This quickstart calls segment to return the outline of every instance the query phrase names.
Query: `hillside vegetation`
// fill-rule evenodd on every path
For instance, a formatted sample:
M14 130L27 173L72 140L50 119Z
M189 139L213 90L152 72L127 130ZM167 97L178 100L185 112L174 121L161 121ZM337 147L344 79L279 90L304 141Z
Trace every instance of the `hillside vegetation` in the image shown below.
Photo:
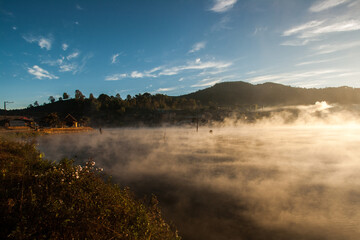
M300 105L313 104L317 101L325 101L329 103L350 104L356 104L360 103L360 89L348 87L324 88L318 89L314 88L308 89L304 88L292 87L274 83L266 83L255 85L249 83L238 81L240 82L225 82L216 84L213 86L187 95L181 96L198 101L200 101L202 105L212 104L224 106L231 106L245 104L255 104L268 106L283 105Z
M360 89L356 88L344 87L316 89L297 88L274 83L267 83L255 85L244 82L224 82L190 94L177 97L173 97L160 94L153 95L149 93L139 94L122 99L119 94L112 96L101 94L96 98L92 94L87 98L77 89L74 98L69 98L69 94L63 93L64 97L57 100L50 96L49 99L50 103L40 105L36 102L25 109L7 111L6 115L17 115L31 117L42 126L56 127L61 125L61 121L69 114L75 117L80 125L87 125L99 127L140 126L158 126L164 124L195 124L201 117L203 122L221 121L235 111L248 119L259 118L251 115L260 107L292 105L309 105L319 101L325 101L331 104L335 103L347 105L360 103ZM0 110L0 114L5 115L4 111Z
M151 203L146 204L141 201L135 200L131 192L127 189L122 189L106 180L102 170L94 166L94 162L90 161L84 166L75 166L71 160L65 159L58 163L46 160L35 148L33 144L24 144L0 140L0 166L1 170L0 191L0 213L1 217L0 226L0 239L145 239L180 239L176 232L163 220L155 197L152 198Z

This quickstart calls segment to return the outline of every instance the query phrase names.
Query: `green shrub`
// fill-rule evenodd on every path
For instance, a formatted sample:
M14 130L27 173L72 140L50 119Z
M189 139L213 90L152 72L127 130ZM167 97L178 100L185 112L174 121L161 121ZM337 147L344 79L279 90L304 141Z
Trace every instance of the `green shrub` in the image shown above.
M48 161L40 154L32 144L23 144L2 140L0 144L0 161L1 173L0 202L1 206L0 239L19 239L160 239L181 239L173 229L163 220L155 196L149 206L136 199L128 189L121 189L116 185L104 180L105 176L101 169L94 167L95 163L90 161L84 166L75 166L72 160L65 159L58 163Z

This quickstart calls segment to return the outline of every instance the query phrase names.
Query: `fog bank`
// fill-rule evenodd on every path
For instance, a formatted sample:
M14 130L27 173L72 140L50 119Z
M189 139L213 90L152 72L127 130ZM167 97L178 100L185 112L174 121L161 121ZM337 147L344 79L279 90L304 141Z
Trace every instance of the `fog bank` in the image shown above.
M157 195L166 218L174 222L184 239L343 239L360 239L360 231L358 227L360 220L360 127L354 120L347 124L294 124L290 125L274 124L263 124L241 125L212 128L200 128L198 133L194 128L173 128L103 129L103 135L96 131L84 134L44 136L39 139L39 148L48 158L58 160L64 157L74 158L80 163L91 158L120 184L128 186L140 197L153 193Z

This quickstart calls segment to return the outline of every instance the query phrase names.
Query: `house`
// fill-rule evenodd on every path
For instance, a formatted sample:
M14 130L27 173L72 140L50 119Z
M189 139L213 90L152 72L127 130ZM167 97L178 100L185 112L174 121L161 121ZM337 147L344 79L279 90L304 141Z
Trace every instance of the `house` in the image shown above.
M63 123L63 125L69 127L73 127L77 128L78 126L78 121L70 114L69 114L64 118Z
M26 117L20 116L8 116L4 117L1 117L0 120L0 126L2 126L8 129L18 130L23 129L28 129L33 128L34 130L37 126L37 125L33 120Z

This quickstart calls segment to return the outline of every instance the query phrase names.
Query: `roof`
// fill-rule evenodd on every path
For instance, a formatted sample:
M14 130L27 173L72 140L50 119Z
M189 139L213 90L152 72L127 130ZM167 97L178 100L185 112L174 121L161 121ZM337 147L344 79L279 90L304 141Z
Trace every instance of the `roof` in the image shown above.
M15 120L19 120L29 122L33 122L34 120L27 117L21 116L0 116L0 120L11 121Z
M73 122L77 122L77 120L70 114L69 114L63 119L65 120L69 120Z

